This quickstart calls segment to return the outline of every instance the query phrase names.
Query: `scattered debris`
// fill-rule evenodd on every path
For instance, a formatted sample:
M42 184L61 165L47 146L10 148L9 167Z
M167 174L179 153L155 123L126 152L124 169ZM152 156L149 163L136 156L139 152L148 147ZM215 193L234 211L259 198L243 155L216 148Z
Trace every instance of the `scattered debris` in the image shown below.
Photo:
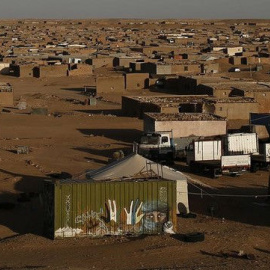
M55 112L51 114L55 117L62 117L62 114L59 112Z
M201 254L206 255L217 257L224 258L235 258L240 259L255 260L256 258L254 254L246 253L242 250L238 251L234 251L226 252L221 251L217 253L212 253L200 250Z
M242 250L238 251L237 253L237 251L225 252L221 252L222 256L227 258L228 257L238 258L250 260L255 260L255 256L254 254L250 254L246 253Z
M17 146L17 154L28 154L29 152L29 147L27 146Z
M17 106L18 109L21 110L25 110L27 108L27 104L26 101L19 101L18 105Z
M36 115L48 115L48 109L46 108L32 108L31 113L31 114Z

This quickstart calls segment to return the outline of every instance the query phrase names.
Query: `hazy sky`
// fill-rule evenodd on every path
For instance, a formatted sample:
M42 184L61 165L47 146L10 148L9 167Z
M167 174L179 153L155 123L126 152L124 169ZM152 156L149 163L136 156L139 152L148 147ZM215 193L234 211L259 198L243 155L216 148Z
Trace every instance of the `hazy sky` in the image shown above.
M259 18L270 19L270 0L0 0L0 19L3 18L212 18Z

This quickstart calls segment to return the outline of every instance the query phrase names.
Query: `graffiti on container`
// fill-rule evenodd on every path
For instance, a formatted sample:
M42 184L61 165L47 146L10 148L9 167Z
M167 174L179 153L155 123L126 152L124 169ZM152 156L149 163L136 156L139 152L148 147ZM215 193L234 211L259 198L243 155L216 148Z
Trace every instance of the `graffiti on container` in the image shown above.
M92 210L82 214L83 215L78 215L75 219L75 223L80 223L85 224L88 220L93 219L97 219L101 218L101 217L103 213L103 209L101 207L100 212L96 212Z
M139 205L139 201L138 198L135 202L134 207L133 206L133 199L131 202L129 212L128 212L126 208L124 208L125 214L126 212L126 224L129 225L134 225L140 222L142 219L144 215L145 214L140 214L139 216L139 213L142 207L143 202L142 201Z
M79 234L83 232L83 230L78 228L65 227L63 228L59 228L59 229L55 231L55 236L58 237L72 237Z
M108 200L109 208L106 209L109 209L109 217L110 221L118 222L117 221L117 209L115 200L111 201L112 200ZM112 206L113 203L113 208Z
M66 226L67 228L70 221L70 217L71 201L71 195L66 195L65 205L66 217Z
M167 189L160 190L160 195L162 195L162 200L156 200L143 202L138 199L131 201L128 207L117 207L117 202L114 200L108 199L105 204L105 213L102 208L98 211L89 210L75 217L75 224L80 224L80 230L76 229L74 233L85 234L95 236L100 236L108 234L115 235L126 233L161 233L166 228L172 230L171 223L168 218L169 209L167 203L163 201L167 196ZM66 208L67 220L69 220L70 204L70 197L67 196L66 201ZM66 225L65 231L66 235L70 232L70 228Z
M160 201L165 202L167 202L167 188L165 187L161 187L159 190L159 195Z
M143 224L143 228L144 232L148 233L153 232L161 232L163 228L164 223L168 221L168 207L167 203L159 201L150 201L144 204L143 203L142 211L144 215Z
M97 235L95 236L108 234L108 229L105 222L103 218L103 210L101 207L100 212L96 212L92 210L82 214L83 215L78 215L75 219L75 223L80 223L84 226L87 233L87 234L92 235Z

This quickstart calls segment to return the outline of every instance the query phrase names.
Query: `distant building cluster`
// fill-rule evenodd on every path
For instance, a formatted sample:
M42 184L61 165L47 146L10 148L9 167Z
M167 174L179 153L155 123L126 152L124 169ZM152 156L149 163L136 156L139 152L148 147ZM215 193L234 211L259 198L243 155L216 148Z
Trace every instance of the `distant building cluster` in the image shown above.
M249 112L261 113L270 111L268 100L270 86L267 80L256 80L256 74L262 73L267 74L270 70L270 22L265 20L250 21L246 20L237 21L166 20L115 20L32 20L2 21L0 27L0 74L24 78L38 78L76 76L95 76L97 96L103 93L119 93L124 95L130 91L148 89L181 96L196 96L188 98L173 98L168 105L165 98L161 105L154 101L140 102L140 109L130 109L128 104L136 104L136 99L123 98L123 111L129 115L143 117L143 112L198 113L210 113L229 119L249 119ZM1 104L11 105L10 100L3 96ZM13 95L13 91L5 92L1 90L0 95Z

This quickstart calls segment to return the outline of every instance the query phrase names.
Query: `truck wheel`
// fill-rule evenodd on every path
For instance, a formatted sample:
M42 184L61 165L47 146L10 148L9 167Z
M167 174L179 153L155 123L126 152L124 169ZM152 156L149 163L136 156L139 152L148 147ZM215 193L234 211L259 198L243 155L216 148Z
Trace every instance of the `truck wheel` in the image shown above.
M190 167L190 171L193 173L198 173L199 169L198 168L199 165L195 164L195 162L191 161L189 167Z
M182 239L186 242L201 242L205 240L205 236L204 233L198 232L194 233L192 233L186 234L184 235L184 239Z
M214 168L211 170L211 174L212 178L218 178L220 175L220 169L218 168Z
M253 173L257 172L259 168L259 167L258 163L253 163L251 167L251 170L249 170Z

